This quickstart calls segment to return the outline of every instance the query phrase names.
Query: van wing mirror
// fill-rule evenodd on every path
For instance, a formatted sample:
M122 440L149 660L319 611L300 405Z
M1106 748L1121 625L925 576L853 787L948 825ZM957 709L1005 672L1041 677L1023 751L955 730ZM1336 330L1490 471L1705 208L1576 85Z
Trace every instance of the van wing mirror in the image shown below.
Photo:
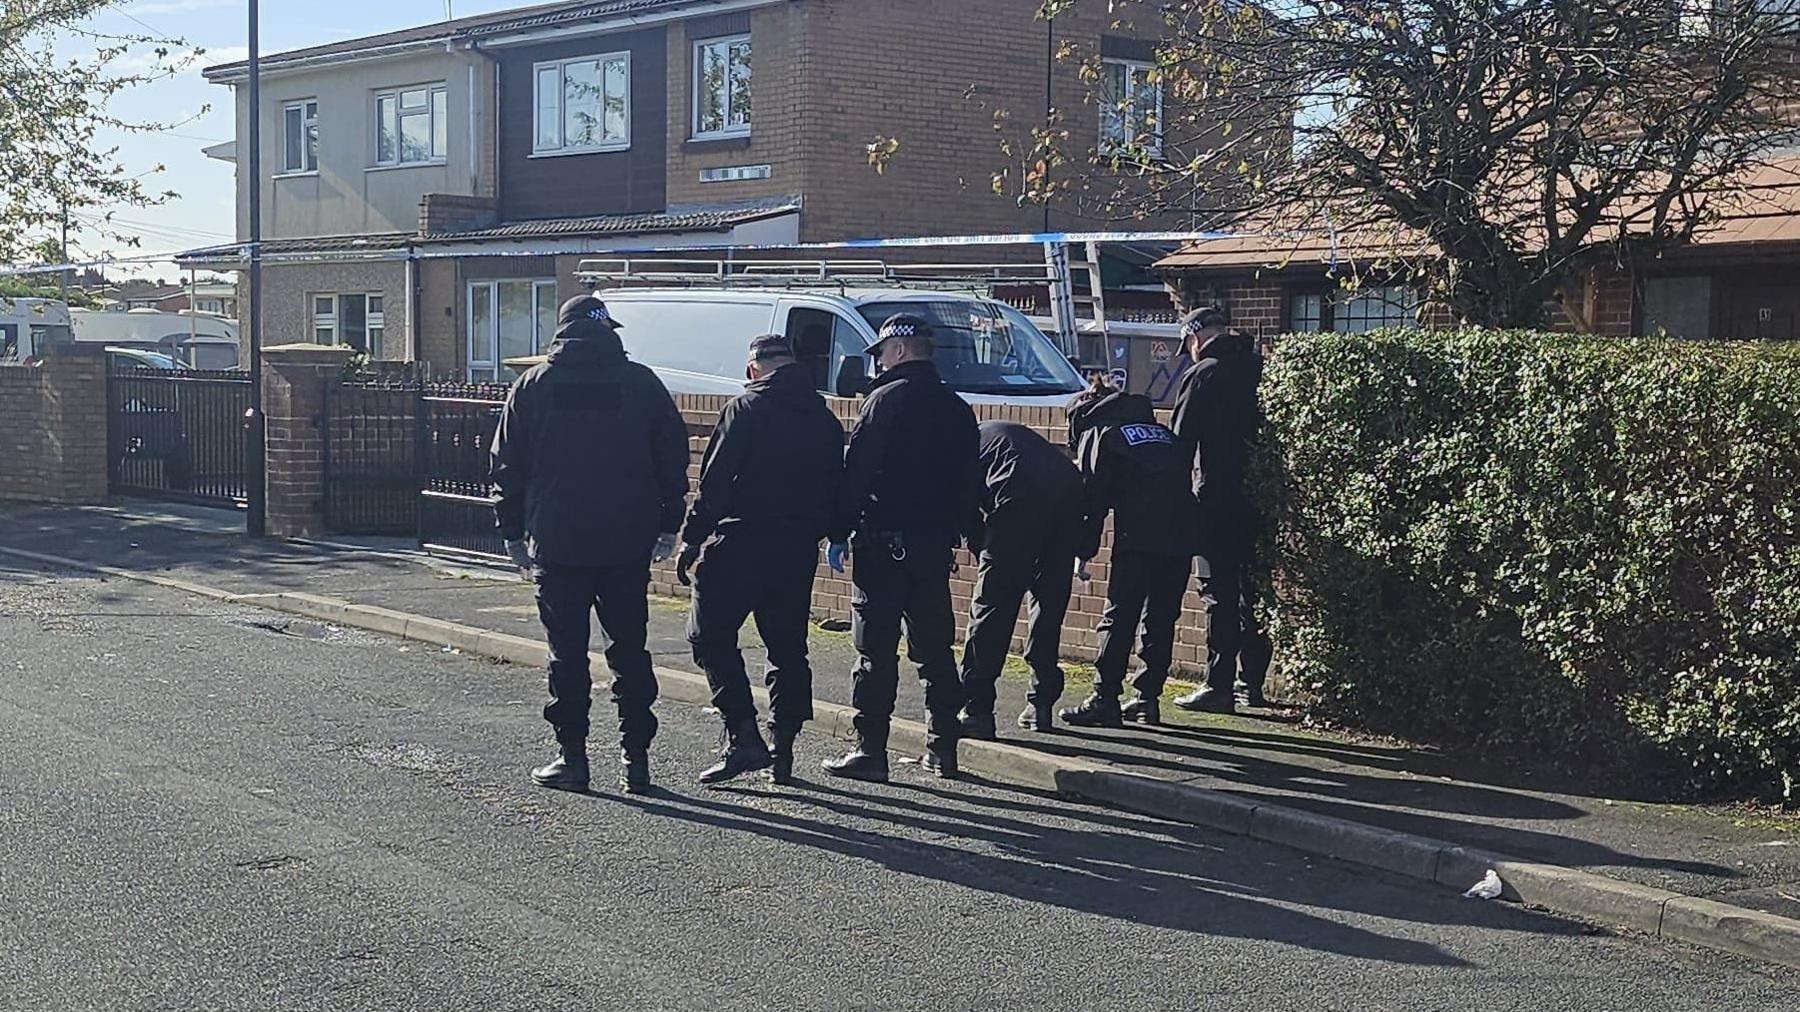
M855 397L866 393L869 385L865 360L861 355L845 355L839 364L834 378L833 391L839 397Z

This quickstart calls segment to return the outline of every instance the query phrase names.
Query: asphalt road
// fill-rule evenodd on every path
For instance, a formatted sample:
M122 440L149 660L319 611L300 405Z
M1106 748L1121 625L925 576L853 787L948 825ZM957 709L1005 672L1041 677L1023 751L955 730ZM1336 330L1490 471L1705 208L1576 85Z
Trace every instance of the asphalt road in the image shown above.
M0 1008L11 1010L264 1009L1258 1009L1794 1009L1800 1006L1800 973L1591 929L1223 835L977 784L940 784L903 765L885 789L832 783L703 791L691 783L717 733L700 710L665 703L654 758L662 790L644 799L535 790L524 771L546 755L538 674L126 583L33 574L0 568ZM814 737L800 758L810 771L829 749Z

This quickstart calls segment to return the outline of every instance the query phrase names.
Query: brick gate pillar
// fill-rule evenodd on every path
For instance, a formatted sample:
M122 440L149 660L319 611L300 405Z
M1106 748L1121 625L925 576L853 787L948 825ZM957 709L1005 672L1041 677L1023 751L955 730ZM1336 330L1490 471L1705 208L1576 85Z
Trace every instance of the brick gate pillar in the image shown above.
M290 344L263 349L263 411L266 423L266 500L267 532L274 537L315 537L324 533L324 480L326 387L337 383L354 351L348 347Z

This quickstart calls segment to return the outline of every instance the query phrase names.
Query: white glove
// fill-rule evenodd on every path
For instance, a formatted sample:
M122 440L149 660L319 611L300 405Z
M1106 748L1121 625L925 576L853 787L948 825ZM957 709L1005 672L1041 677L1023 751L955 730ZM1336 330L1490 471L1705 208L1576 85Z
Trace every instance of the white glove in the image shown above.
M659 563L665 561L674 555L678 545L677 535L670 533L664 533L659 536L652 553L652 562Z
M508 540L504 543L506 553L515 566L524 573L529 574L533 564L526 544L521 540Z
M1091 574L1088 569L1086 561L1078 558L1075 562L1073 572L1074 577L1084 583L1091 582L1092 578Z

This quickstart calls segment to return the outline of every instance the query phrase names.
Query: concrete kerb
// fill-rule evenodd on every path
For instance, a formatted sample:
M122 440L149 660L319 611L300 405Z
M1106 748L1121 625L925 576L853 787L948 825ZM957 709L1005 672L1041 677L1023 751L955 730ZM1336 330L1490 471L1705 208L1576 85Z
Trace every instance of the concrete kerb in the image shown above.
M1515 860L1450 843L1124 771L1103 763L1057 757L1001 742L968 741L960 748L963 768L1010 784L1057 792L1091 802L1256 839L1461 890L1495 869L1505 885L1504 898L1594 922L1800 968L1800 921L1573 869ZM160 586L218 601L254 606L453 649L523 666L543 667L548 652L541 642L430 618L303 593L236 594L182 580L0 546L0 553L64 569L90 572ZM702 676L681 670L657 668L663 699L708 706L711 690ZM815 729L840 739L854 738L853 709L840 704L815 702ZM923 748L925 726L917 721L893 720L890 749L915 753ZM756 687L755 694L766 705L766 691Z

